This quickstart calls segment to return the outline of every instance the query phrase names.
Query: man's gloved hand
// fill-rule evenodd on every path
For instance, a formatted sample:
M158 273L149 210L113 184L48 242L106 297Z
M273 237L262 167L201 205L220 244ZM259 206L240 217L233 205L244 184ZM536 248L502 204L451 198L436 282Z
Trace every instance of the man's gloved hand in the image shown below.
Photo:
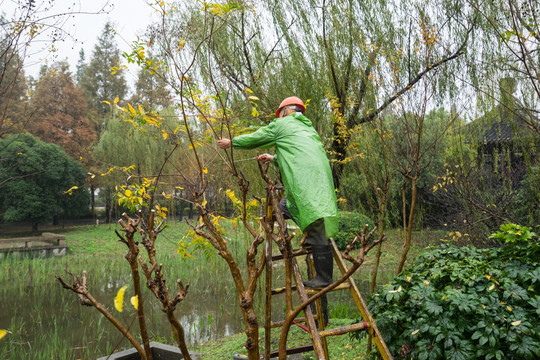
M263 163L272 162L273 162L274 158L274 156L269 154L263 154L258 156L257 155L257 160Z

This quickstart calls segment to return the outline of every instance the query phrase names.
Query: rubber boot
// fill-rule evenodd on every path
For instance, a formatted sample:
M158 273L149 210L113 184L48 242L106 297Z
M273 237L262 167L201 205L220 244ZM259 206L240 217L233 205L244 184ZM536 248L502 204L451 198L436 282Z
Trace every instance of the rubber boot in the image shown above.
M312 245L312 252L314 263L315 271L316 273L314 277L308 281L304 282L304 286L314 288L319 288L328 286L332 283L333 265L333 256L332 245Z

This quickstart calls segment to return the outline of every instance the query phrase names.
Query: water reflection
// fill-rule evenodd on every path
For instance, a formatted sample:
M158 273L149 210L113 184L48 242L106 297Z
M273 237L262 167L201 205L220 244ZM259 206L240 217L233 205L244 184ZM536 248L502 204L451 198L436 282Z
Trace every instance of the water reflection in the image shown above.
M78 259L66 257L62 259L42 259L8 264L0 263L0 329L9 329L12 333L1 341L0 358L18 358L16 354L27 354L29 358L87 359L97 357L117 349L129 347L128 343L116 329L95 309L80 305L75 294L64 289L55 281L54 274L62 274L67 283L71 282L70 276L63 272L67 267L75 274L81 274L83 268L88 270L88 288L98 301L102 302L116 317L132 328L132 333L137 333L137 323L134 319L135 311L129 304L129 299L133 294L131 278L126 273L126 261L110 259ZM186 333L186 340L190 345L199 344L243 331L242 315L239 309L233 283L226 268L215 264L214 275L209 276L194 266L189 267L190 273L179 274L178 258L171 258L171 263L163 269L174 269L165 275L171 288L177 278L192 281L187 298L177 306L176 314ZM169 324L161 309L161 304L146 290L143 300L147 316L148 328L152 338L170 343L174 342ZM344 292L330 294L329 299L331 310L350 316L348 309L354 307L351 297ZM256 311L259 316L259 326L264 324L264 286L258 286L255 302ZM113 305L113 300L119 288L128 284L123 314L115 311ZM284 296L273 297L273 321L283 319L284 309ZM361 291L366 292L368 283L357 281ZM279 282L280 275L277 271L274 276ZM176 289L170 289L170 293L173 297Z

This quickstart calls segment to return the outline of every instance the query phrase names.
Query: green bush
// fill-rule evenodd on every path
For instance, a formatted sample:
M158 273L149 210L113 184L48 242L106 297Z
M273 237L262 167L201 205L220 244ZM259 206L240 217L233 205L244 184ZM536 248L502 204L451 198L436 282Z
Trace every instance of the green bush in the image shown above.
M371 297L370 308L386 342L394 356L412 359L540 359L540 243L534 240L535 234L528 232L530 238L517 244L511 239L499 248L479 249L469 246L460 248L446 244L438 248L428 250L409 268Z
M373 221L366 216L362 214L354 212L350 212L340 211L339 216L339 231L334 237L336 244L340 250L344 250L349 243L356 235L356 233L360 234L365 225L368 224L368 231L372 230L374 226Z

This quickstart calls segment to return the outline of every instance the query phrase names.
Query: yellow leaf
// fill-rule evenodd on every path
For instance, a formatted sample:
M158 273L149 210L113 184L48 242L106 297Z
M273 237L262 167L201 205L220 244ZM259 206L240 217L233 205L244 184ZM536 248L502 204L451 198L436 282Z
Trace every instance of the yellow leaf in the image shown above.
M207 174L208 173L208 169L205 167L202 169L203 173Z
M254 106L252 109L252 116L254 117L258 117L260 114L256 108Z
M186 42L184 38L181 38L178 44L178 49L181 50L182 50L185 45Z
M406 280L408 282L410 282L411 278L409 275Z
M136 310L138 310L138 303L139 305L138 296L136 295L132 297L131 296L130 301L131 303Z
M204 200L201 204L203 207L207 204L207 200Z
M175 188L182 190L185 189L183 187L179 186L175 186Z
M63 192L65 193L63 194L67 194L72 195L73 190L79 189L78 188L77 186L72 186L71 188Z
M513 311L511 307L509 306L505 307L509 310L507 311Z
M413 330L415 331L411 332L411 335L414 335L418 333L419 331L419 329L416 329L418 330Z
M522 320L518 320L511 323L512 326L516 326L520 325L521 321Z
M123 286L123 287L119 289L117 294L114 300L114 305L116 309L118 312L122 312L123 308L123 303L125 290L127 289L127 286Z
M128 103L129 110L134 117L137 113L136 111L132 106L132 105Z
M258 203L259 202L255 199L254 199L245 205L248 207L253 207L257 205Z
M253 92L251 89L247 88L244 90L252 94Z
M460 232L456 232L456 236L460 238L462 237L462 234Z
M6 336L8 332L7 331L7 330L0 329L0 339L1 339Z
M106 100L102 101L102 102L108 104L106 105L110 105L110 102L108 101L104 101Z
M255 101L261 100L258 98L259 97L254 96L248 96L248 99Z
M116 97L114 100L113 105L117 106L115 105L117 105L119 101L119 97Z
M429 285L429 281L425 280L424 279L424 283L427 287Z
M164 130L162 130L162 135L164 140L166 140L168 136L167 132Z
M491 291L495 288L495 284L492 284L489 288L488 290Z

